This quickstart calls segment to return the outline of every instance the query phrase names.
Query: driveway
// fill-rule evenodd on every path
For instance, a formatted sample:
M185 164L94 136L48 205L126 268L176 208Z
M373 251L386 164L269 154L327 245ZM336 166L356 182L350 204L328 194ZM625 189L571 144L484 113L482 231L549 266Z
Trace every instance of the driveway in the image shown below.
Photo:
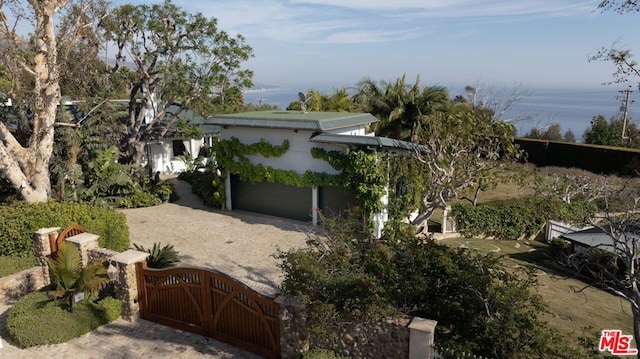
M240 280L263 294L274 295L282 279L274 254L279 250L287 250L305 246L307 234L313 228L306 223L234 211L219 211L206 207L199 198L192 194L188 184L172 179L180 196L179 201L148 208L124 210L129 225L131 242L143 245L146 249L158 241L161 245L172 244L179 253L183 265L197 266L216 269ZM1 340L0 358L32 359L73 358L87 359L172 358L258 358L255 355L209 338L138 319L132 322L119 319L79 338L74 339L67 343L20 349L9 343L5 328L8 305L0 305L0 336Z
M191 193L190 185L172 178L180 198L177 202L162 204L154 207L124 210L129 225L131 242L142 245L146 248L151 247L155 243L172 244L179 253L183 265L197 266L218 270L242 281L254 289L266 295L272 296L278 292L277 288L281 281L281 272L274 257L280 249L284 251L305 246L308 232L314 228L308 223L239 211L221 211L205 206L200 198Z

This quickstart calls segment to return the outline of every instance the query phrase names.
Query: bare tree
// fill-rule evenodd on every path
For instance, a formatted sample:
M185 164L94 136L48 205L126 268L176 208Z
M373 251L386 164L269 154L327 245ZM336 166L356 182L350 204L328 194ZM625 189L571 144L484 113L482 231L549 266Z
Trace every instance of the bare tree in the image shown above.
M24 113L28 117L30 134L21 142L14 134L15 127L10 123L5 110L0 123L0 172L21 195L26 200L30 202L45 201L51 194L49 166L53 147L55 118L61 95L59 80L58 45L54 22L59 11L70 4L71 0L27 0L28 5L16 0L0 0L0 33L7 43L2 49L2 58L13 77L13 87L8 96L13 99L14 106L20 110L27 109ZM30 23L33 27L33 41L26 41L17 33L19 23ZM78 26L85 25L79 21Z
M493 172L503 167L521 155L518 147L513 141L513 126L503 122L484 112L467 111L452 113L439 113L426 122L423 132L427 135L420 141L423 151L417 153L418 160L428 167L430 174L429 185L425 186L418 215L413 223L419 227L426 228L426 223L436 209L445 208L450 201L461 196L462 192L478 186L485 186L499 179Z
M574 168L548 167L543 167L539 172L534 181L531 183L532 187L537 194L547 197L557 197L569 205L573 199L578 198L585 201L590 202L610 196L614 190L615 182L615 178L595 174L585 170Z
M600 215L592 220L592 224L602 232L608 239L601 244L582 253L574 253L568 259L568 263L574 266L577 270L589 273L595 280L595 284L617 295L630 303L633 316L634 339L636 343L640 343L640 278L638 257L640 253L640 181L634 179L611 185L616 189L604 197L604 208Z

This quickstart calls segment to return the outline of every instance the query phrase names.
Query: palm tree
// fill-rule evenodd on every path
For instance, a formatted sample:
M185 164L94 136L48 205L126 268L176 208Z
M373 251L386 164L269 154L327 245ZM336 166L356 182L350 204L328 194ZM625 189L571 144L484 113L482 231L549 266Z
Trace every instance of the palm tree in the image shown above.
M355 97L355 101L360 104L361 109L371 113L381 121L376 125L376 134L414 142L419 142L419 131L422 123L428 119L432 114L446 107L449 102L448 93L444 87L438 86L421 88L419 75L416 79L415 84L411 85L406 84L406 74L392 82L381 81L379 85L370 79L365 79L358 84L360 91Z
M73 295L83 292L88 297L94 295L109 282L105 267L102 262L91 262L85 267L83 267L80 255L75 247L67 242L63 242L59 249L56 259L47 259L51 274L55 281L56 289L49 291L49 295L54 299L63 301L68 301L69 307L69 311L73 312Z

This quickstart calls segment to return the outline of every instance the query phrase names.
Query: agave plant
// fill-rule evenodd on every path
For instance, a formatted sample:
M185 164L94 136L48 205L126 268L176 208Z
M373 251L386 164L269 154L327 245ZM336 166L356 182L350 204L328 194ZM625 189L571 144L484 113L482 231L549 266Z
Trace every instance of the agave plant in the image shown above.
M73 295L83 292L88 297L94 295L109 282L105 267L102 262L91 262L85 267L83 267L81 258L79 253L73 245L63 242L58 251L55 260L47 259L52 277L54 278L56 287L48 293L51 298L62 301L68 301L69 305L69 310L73 312Z
M174 266L181 261L178 257L178 253L175 249L173 245L166 245L160 248L160 243L154 243L153 248L146 249L141 245L133 244L136 250L150 253L150 255L147 259L147 266L150 268L157 268L155 269L168 268Z

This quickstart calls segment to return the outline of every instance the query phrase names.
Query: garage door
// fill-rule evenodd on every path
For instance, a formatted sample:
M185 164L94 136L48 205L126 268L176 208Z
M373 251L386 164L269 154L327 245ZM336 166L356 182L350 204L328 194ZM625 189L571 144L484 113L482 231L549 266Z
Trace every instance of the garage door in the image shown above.
M353 195L346 194L337 187L333 186L327 186L323 187L320 187L318 192L319 202L319 207L325 215L334 215L339 214L357 205L355 198Z
M278 183L261 182L254 184L242 181L238 177L234 175L231 182L232 208L298 220L307 221L311 221L312 197L312 193L311 188L299 188Z

